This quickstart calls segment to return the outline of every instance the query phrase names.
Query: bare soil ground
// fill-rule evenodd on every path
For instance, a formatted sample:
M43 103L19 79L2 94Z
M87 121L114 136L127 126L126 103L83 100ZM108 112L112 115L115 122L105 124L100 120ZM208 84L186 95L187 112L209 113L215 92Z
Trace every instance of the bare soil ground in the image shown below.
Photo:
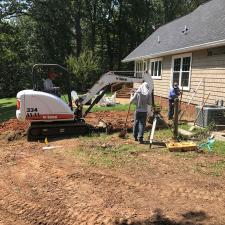
M119 112L116 111L112 112L109 111L105 112L99 112L89 113L87 117L85 119L86 122L94 126L98 126L100 122L107 123L105 124L110 125L110 131L113 132L117 132L124 128L125 123L125 119L127 115L127 112L123 111ZM5 139L3 138L10 140L20 139L20 138L25 136L26 134L27 129L29 126L29 122L25 122L25 123L20 122L16 119L11 119L7 121L6 122L0 123L0 139ZM133 113L131 112L128 117L127 125L127 129L130 131L132 130L133 122ZM151 124L147 124L147 128L148 128L152 125Z
M86 122L91 124L95 126L99 124L99 122L103 120L103 121L107 123L111 123L114 132L115 131L121 130L121 127L123 127L125 122L125 117L126 119L127 112L123 111L121 112L99 112L89 113L85 120L86 120ZM0 124L0 134L9 131L18 131L25 132L29 125L29 122L24 123L20 122L16 119L11 119L8 121L4 122ZM132 127L133 113L130 113L128 119L128 124L127 122L128 129L131 129Z
M162 148L149 150L147 145L139 145L131 139L119 139L117 134L108 136L104 135L99 136L74 138L50 141L50 146L62 146L58 148L47 150L41 149L46 144L36 142L28 143L25 138L9 142L5 140L0 140L0 225L48 225L80 225L84 224L91 225L97 224L116 225L165 225L196 225L204 224L221 225L225 224L225 161L224 157L212 154L184 153L171 153Z

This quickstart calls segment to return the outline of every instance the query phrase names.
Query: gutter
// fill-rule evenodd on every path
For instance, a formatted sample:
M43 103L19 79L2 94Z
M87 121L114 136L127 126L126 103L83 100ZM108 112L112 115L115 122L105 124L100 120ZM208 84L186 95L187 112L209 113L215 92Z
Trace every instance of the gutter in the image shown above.
M129 62L138 60L142 60L147 59L156 58L168 55L173 55L188 52L205 49L207 48L214 47L218 47L224 45L225 45L225 39L217 41L211 42L210 42L198 45L191 46L168 51L156 53L157 54L152 54L141 56L128 59L123 59L122 62Z

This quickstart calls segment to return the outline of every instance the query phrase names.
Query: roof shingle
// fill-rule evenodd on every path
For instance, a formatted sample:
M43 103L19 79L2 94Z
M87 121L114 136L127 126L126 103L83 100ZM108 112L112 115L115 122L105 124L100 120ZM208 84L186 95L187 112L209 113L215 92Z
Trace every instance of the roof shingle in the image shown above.
M158 57L164 55L169 55L175 50L178 52L183 52L191 50L191 47L202 46L208 43L209 44L217 43L225 45L225 0L212 0L200 6L191 13L162 26L159 28L143 42L122 61L124 62L133 61L140 58L149 58ZM186 27L188 30L186 34L185 34L184 30Z

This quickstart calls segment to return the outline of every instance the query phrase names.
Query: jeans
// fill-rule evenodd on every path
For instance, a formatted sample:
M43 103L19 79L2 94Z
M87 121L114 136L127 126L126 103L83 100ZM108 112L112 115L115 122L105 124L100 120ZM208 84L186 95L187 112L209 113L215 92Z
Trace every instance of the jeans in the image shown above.
M135 139L138 139L142 141L143 139L144 132L146 124L147 116L147 112L135 112L134 123L133 131L133 135Z
M169 99L169 108L168 115L168 119L173 119L174 113L174 100L173 99Z

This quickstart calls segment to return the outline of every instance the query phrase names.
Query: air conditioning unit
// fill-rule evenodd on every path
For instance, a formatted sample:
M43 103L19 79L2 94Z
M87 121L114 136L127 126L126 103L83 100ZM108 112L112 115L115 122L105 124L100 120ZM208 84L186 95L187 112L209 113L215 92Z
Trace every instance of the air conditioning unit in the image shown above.
M199 106L196 106L196 115L200 114L199 115L198 119L197 117L196 125L203 127L206 127L213 123L213 124L221 126L225 126L225 107L222 107L214 105L206 105L203 109L202 111L201 108L203 107ZM200 111L202 112L199 112Z

